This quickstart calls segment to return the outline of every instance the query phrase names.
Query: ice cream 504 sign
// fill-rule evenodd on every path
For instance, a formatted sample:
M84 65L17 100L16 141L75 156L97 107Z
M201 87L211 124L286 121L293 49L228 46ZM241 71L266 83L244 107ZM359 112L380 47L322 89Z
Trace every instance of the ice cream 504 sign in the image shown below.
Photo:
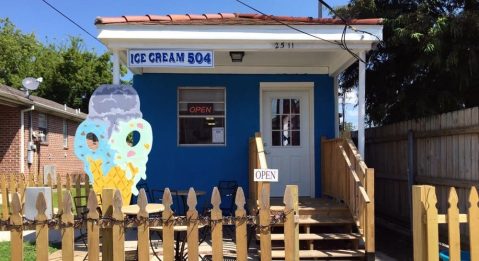
M93 93L89 103L89 114L86 120L81 123L76 131L74 149L77 156L84 164L84 169L92 181L94 191L99 194L103 188L111 187L120 189L124 204L129 204L132 192L136 196L138 192L136 185L140 179L146 179L146 165L152 144L152 132L150 124L141 117L140 102L137 92L130 86L110 85L102 85Z
M214 52L201 50L173 50L160 49L156 50L128 50L128 66L131 67L214 67Z

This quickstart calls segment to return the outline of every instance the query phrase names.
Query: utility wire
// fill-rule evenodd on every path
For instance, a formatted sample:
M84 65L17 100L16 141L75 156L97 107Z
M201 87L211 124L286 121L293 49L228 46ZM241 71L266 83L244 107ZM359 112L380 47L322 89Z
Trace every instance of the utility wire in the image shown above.
M317 0L321 3L332 13L337 17L340 19L352 30L370 35L374 37L379 41L382 42L382 40L376 35L371 33L364 30L361 30L356 28L350 24L349 24L347 20L336 12L336 10L335 10L323 0Z
M89 32L83 27L76 22L65 14L51 4L45 0L40 0L43 2L58 13L75 25L84 32L91 37L103 45L104 45L101 41L92 34Z
M240 0L234 0L237 2L255 11L256 12L269 17L274 21L279 23L291 29L309 36L317 39L323 41L336 45L340 45L340 43L336 41L333 41L322 38L309 33L302 30L284 22L273 17L274 16L267 15L267 14L248 4Z
M291 29L296 31L307 35L316 39L324 41L338 46L342 49L348 52L353 57L361 62L366 63L366 61L365 61L350 49L349 48L346 43L346 38L347 28L350 28L354 30L347 22L345 19L341 19L345 24L340 41L333 41L322 38L304 31L293 26L289 24L277 19L273 16L267 15L267 14L252 6L240 0L234 0L237 2L263 15L267 16L274 21L279 23ZM331 8L328 4L321 0L318 0L325 5L328 9Z

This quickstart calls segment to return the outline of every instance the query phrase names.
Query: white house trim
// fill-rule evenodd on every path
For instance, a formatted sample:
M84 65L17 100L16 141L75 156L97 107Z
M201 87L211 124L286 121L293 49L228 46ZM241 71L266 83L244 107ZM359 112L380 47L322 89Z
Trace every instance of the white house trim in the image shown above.
M108 25L98 25L99 33L98 37L100 40L117 39L140 39L145 40L149 39L210 40L250 40L254 41L269 40L280 40L285 41L294 40L317 41L318 39L306 34L291 29L283 25L179 25L132 25L124 24L118 25L110 24ZM294 27L317 37L329 40L341 40L344 25L294 25ZM350 30L347 31L345 40L349 41L374 42L378 41L375 35L382 39L382 25L355 25L355 28L366 31L371 33L372 35Z

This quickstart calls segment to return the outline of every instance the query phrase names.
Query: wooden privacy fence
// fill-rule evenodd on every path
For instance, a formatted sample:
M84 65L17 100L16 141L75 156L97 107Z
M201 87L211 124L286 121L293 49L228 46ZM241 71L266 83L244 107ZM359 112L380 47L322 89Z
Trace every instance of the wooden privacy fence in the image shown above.
M361 234L365 243L366 252L371 253L375 253L374 206L374 169L368 168L360 156L352 141L347 139L336 139L328 140L322 139L322 148L321 152L322 158L322 193L340 200L344 201L349 208L353 217L357 223Z
M296 253L298 244L295 240L295 233L297 214L294 210L297 206L297 186L290 185L286 187L284 198L285 208L281 213L271 213L269 206L269 195L266 189L262 189L262 198L259 213L259 220L254 216L247 216L244 208L245 198L241 186L237 191L235 201L237 208L234 216L228 217L223 217L220 207L221 200L217 187L213 189L211 201L212 207L210 217L199 216L196 207L197 200L194 189L190 188L187 200L188 210L185 216L175 217L171 208L173 200L169 189L165 189L162 202L165 208L160 216L150 216L145 209L148 203L145 191L141 189L137 203L139 210L137 216L129 217L122 213L122 199L119 190L104 189L102 193L103 206L101 205L103 216L99 215L97 197L94 192L90 191L88 202L88 213L86 219L80 218L74 219L71 209L73 204L70 191L63 191L62 210L61 214L48 221L45 214L46 204L43 193L39 194L36 200L36 207L38 214L33 222L26 220L22 217L22 209L21 196L19 192L13 193L11 207L12 213L9 219L1 223L2 230L9 230L11 235L11 246L12 260L17 261L23 260L23 230L36 229L36 240L37 260L48 260L48 233L49 229L61 230L62 242L62 260L73 260L74 252L74 230L83 227L87 227L88 249L88 260L100 260L100 242L103 242L101 249L102 260L125 260L124 244L126 228L137 228L138 244L138 260L150 260L150 237L149 228L162 226L162 250L163 260L170 261L174 260L174 230L177 225L187 226L187 232L188 260L197 260L201 254L211 255L214 261L223 260L223 225L234 225L236 236L236 260L247 260L247 224L255 225L261 236L261 260L271 260L271 242L262 242L266 238L270 238L270 227L279 223L284 224L286 260L293 261ZM208 253L201 253L198 248L199 242L198 236L200 224L210 226L212 246ZM103 238L99 238L101 230Z
M454 187L449 188L448 202L449 206L446 214L438 214L438 210L436 206L437 200L435 187L426 185L418 186L413 186L413 230L414 252L414 260L418 261L426 260L435 261L439 260L439 231L438 227L442 224L447 225L447 233L450 261L461 261L461 241L460 224L466 224L469 231L469 248L472 261L479 261L479 209L478 205L479 201L477 191L475 187L470 187L468 202L469 206L467 214L460 213L458 206L459 201L457 193Z
M52 180L51 175L47 175L47 183L43 182L43 176L30 174L27 180L23 174L12 175L0 174L0 191L2 196L1 200L2 208L2 220L7 220L12 211L11 204L14 194L19 192L20 198L20 202L24 202L25 189L28 187L51 187L52 189L52 206L57 205L60 210L63 202L62 195L64 190L70 191L74 194L77 201L80 201L82 196L85 197L89 195L90 190L89 179L87 175L83 174L77 174L73 175L67 174L63 176L59 175L56 176L56 180ZM74 202L79 206L82 202ZM56 191L57 198L53 196Z
M368 129L366 131L365 160L369 167L374 167L375 171L377 203L376 208L378 215L402 225L409 226L411 219L411 187L415 184L436 185L436 191L440 199L438 209L443 211L447 209L447 195L449 186L455 186L459 197L459 209L464 211L468 208L466 204L469 187L479 183L479 108L475 107L424 118L416 119ZM463 228L462 232L467 233Z

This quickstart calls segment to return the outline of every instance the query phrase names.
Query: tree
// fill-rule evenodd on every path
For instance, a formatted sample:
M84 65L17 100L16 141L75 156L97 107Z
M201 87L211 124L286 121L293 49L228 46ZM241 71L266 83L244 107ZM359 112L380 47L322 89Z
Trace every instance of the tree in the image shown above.
M403 1L369 0L352 0L348 5L336 10L339 15L346 18L361 18L380 17L385 18L383 34L384 41L375 50L368 53L366 100L366 109L370 122L377 125L431 115L467 107L479 106L479 44L479 2L473 0ZM349 89L357 85L357 66L352 66L345 71L341 77L340 82L342 88Z
M14 26L8 19L0 19L0 83L12 86L15 83L20 83L22 79L28 75L33 75L34 69L34 62L37 55L40 52L41 46L35 38L34 34L23 34L18 30Z
M89 98L96 87L102 84L111 83L112 77L110 53L99 54L85 49L82 40L76 37L71 37L67 45L43 44L38 41L33 34L24 34L20 31L7 19L0 19L0 83L17 88L22 88L21 81L26 77L43 77L44 81L34 94L74 108L80 108L83 112L87 112ZM123 68L121 72L125 73L127 69Z

